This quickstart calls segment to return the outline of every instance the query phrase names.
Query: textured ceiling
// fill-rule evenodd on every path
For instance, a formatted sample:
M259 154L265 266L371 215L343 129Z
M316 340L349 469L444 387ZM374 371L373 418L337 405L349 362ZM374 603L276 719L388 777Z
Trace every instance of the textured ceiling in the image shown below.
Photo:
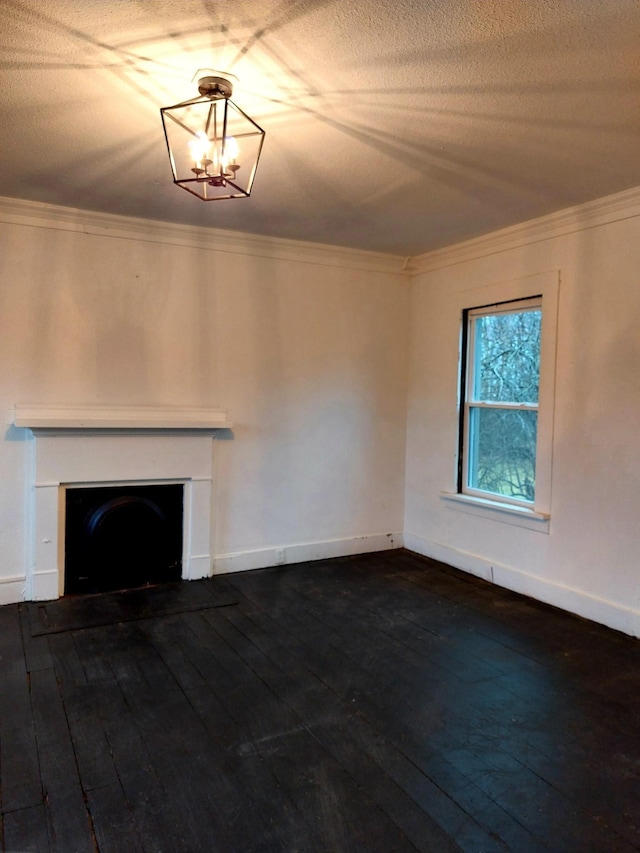
M2 0L0 7L2 85L0 89L0 195L108 212L412 255L640 184L640 1L630 0L323 0ZM205 204L172 184L158 108L196 96L194 73L204 67L232 71L238 78L233 99L267 131L252 198Z

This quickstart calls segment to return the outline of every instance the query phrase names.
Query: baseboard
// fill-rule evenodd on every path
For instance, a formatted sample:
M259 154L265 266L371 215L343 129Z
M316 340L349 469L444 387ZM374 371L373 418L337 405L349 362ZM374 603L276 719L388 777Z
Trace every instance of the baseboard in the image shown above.
M25 590L26 580L25 575L2 578L0 578L0 605L19 603L25 600Z
M29 600L38 601L53 600L59 597L58 583L59 579L57 570L53 569L47 571L34 573L31 579L31 595Z
M408 550L444 563L502 587L552 605L635 637L640 637L640 610L626 607L609 600L596 597L577 589L557 584L528 573L440 543L424 539L411 533L404 533L404 547Z
M213 560L213 572L209 571L209 555L192 556L188 579L192 580L214 574L222 574L296 563L403 548L403 533L387 533L366 535L348 538L305 543L217 555ZM53 571L35 574L32 579L32 600L50 600L58 598L57 571ZM0 605L25 601L25 576L0 579Z
M191 555L188 566L183 566L183 580L194 580L206 578L210 575L211 558L208 553L203 555Z
M213 561L213 574L221 574L332 558L394 549L403 547L403 538L401 533L389 533L366 535L348 538L298 544L217 555Z

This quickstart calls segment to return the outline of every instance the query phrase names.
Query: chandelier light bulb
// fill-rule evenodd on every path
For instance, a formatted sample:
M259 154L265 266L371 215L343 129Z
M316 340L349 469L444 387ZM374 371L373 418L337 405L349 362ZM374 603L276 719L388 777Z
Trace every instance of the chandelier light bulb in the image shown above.
M238 162L239 152L239 147L237 142L234 137L225 137L223 143L220 161L220 173L223 179L231 178L235 178L237 171L241 168Z
M192 139L188 144L191 157L194 163L194 167L192 171L197 174L201 174L206 171L206 167L212 162L209 158L210 143L209 139L204 131L197 131Z
M232 136L226 137L224 142L225 158L228 164L235 165L239 155L239 147L236 139Z

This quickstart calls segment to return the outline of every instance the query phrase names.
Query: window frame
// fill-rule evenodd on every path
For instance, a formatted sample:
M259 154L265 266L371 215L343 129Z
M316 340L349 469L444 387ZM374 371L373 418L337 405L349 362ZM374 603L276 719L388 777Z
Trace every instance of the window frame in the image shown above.
M535 496L532 502L472 487L469 483L470 479L470 446L472 442L471 411L479 409L535 412L536 417L539 413L539 394L537 403L522 403L480 400L475 397L473 389L477 371L476 359L475 334L476 325L474 319L479 317L521 313L528 310L541 310L541 328L544 315L541 295L537 294L526 298L463 309L461 376L460 381L461 395L459 434L457 493L472 496L485 500L490 500L530 509L535 508ZM537 484L538 452L538 429L536 424L536 457L535 471Z
M458 404L456 422L456 445L455 464L450 488L441 491L441 499L448 508L481 518L497 521L545 533L550 532L554 409L559 292L560 288L560 270L552 270L513 280L460 290L456 298L459 341L459 356L457 376ZM463 464L463 434L461 430L461 411L464 406L466 373L462 368L468 345L464 312L483 307L527 300L536 297L541 299L542 315L536 458L536 484L534 506L511 503L489 493L468 494L460 491L460 471Z

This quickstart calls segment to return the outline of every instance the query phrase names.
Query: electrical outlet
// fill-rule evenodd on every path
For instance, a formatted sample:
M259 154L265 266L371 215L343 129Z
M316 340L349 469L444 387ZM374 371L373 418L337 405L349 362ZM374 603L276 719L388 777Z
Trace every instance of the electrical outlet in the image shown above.
M276 565L283 565L285 562L285 548L275 548L275 561Z

